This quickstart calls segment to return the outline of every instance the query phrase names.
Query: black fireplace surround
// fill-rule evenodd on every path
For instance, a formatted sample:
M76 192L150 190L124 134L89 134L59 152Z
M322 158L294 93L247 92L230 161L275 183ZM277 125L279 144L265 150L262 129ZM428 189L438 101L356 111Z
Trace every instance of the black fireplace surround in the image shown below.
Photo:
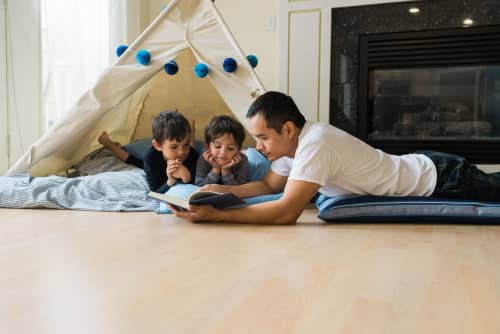
M462 155L477 163L500 163L500 0L431 0L332 9L332 61L330 111L330 122L374 146L390 153L400 154L423 150L438 150ZM410 8L418 8L419 12L410 14Z

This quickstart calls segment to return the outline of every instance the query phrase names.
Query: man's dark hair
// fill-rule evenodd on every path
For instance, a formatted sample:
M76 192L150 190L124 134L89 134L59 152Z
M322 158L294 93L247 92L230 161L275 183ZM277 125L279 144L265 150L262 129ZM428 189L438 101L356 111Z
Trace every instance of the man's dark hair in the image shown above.
M176 111L163 111L154 118L152 122L152 129L153 137L160 146L166 140L175 140L179 142L183 140L192 133L191 127L187 119L183 115Z
M233 118L227 115L220 115L212 118L211 120L205 129L205 140L207 144L211 143L217 138L225 134L231 134L235 140L240 150L245 137L245 132L244 128L240 122Z
M246 115L247 118L251 118L260 113L265 119L267 127L275 130L280 133L284 123L290 121L295 124L298 128L302 128L306 122L305 118L299 110L292 98L289 96L280 92L274 91L269 91L258 97L251 105Z

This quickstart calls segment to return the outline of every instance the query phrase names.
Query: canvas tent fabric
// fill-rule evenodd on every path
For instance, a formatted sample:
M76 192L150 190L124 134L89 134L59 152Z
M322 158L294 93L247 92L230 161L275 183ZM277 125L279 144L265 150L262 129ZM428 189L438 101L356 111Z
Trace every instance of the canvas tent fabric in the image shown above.
M176 109L186 116L197 120L197 132L202 131L204 121L219 113L232 113L244 124L245 113L254 98L265 91L262 84L218 12L211 0L172 0L169 4L151 24L128 48L112 66L105 70L92 88L82 95L70 111L25 152L23 156L5 173L6 177L21 173L28 173L34 176L43 176L51 174L61 174L86 155L100 146L95 139L104 130L108 131L114 140L124 143L134 140L151 136L151 118L165 109ZM192 70L197 62L208 64L209 75L203 79L196 78ZM135 58L137 52L142 49L148 50L151 54L150 65L139 65ZM169 77L163 70L163 65L173 59L179 64L179 73ZM239 68L233 73L226 73L222 67L224 59L230 57L235 59Z

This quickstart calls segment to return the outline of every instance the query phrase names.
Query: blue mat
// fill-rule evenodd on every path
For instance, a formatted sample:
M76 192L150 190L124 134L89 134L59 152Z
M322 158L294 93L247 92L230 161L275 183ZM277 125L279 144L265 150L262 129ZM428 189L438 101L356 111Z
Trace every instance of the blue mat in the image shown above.
M329 222L416 222L469 223L491 223L496 224L500 223L500 203L426 197L403 197L363 196L359 195L330 198L321 194L316 201L319 212L319 218Z

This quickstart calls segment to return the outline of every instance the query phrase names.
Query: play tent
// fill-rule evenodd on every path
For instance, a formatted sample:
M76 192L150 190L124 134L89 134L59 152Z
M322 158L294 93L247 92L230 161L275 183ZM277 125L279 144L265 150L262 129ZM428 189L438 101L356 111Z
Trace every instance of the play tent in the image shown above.
M172 0L169 4L151 24L101 76L90 90L83 94L70 111L23 154L21 158L7 171L6 176L24 172L37 176L52 174L61 174L87 154L100 147L96 139L103 130L107 131L113 140L125 143L138 139L151 137L151 119L161 111L175 109L197 122L196 133L200 139L204 124L215 114L233 114L245 125L245 112L251 103L264 89L255 72L233 37L211 0ZM208 75L202 79L194 75L193 68L198 63L205 63L209 69ZM150 64L142 66L135 57L140 50L147 50L151 56ZM163 65L174 59L180 69L176 75L167 75ZM237 64L236 71L228 73L222 68L225 58L233 58Z

